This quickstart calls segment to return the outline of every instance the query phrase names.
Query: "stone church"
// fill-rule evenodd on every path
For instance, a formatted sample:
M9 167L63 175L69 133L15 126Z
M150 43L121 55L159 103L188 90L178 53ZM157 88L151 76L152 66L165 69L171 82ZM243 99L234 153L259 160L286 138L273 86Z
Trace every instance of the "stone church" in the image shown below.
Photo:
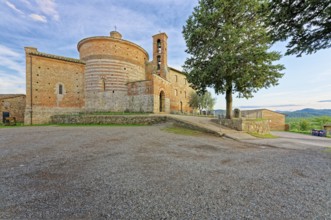
M34 124L49 123L51 115L68 114L82 112L146 112L155 113L188 112L192 111L188 103L190 94L194 91L189 85L184 74L177 70L168 66L167 61L167 36L164 32L153 36L153 54L151 62L147 51L135 43L123 39L121 34L116 31L112 31L109 36L100 36L85 38L76 45L81 59L76 59L43 53L32 47L25 47L26 59L26 104L24 120L24 124Z

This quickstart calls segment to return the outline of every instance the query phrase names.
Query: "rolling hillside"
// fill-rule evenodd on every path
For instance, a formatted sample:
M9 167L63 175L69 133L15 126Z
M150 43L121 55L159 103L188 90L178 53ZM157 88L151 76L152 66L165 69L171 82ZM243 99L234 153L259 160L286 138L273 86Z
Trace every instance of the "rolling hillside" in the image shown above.
M315 109L308 108L300 110L289 112L291 111L277 111L284 114L286 114L287 117L292 118L297 118L312 117L327 116L331 116L331 109Z

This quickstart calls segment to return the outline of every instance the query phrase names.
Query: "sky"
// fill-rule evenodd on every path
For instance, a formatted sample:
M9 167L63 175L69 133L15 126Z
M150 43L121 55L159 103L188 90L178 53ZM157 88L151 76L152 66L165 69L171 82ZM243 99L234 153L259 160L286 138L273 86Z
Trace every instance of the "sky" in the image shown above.
M189 56L185 53L186 45L182 35L183 26L199 0L75 0L0 0L0 94L25 94L25 56L24 47L35 47L41 52L74 58L78 58L77 43L83 38L95 36L109 36L109 32L115 29L123 35L123 39L133 42L141 46L152 56L152 36L163 31L168 34L168 66L181 70L185 60ZM273 110L291 111L306 108L331 109L331 49L325 49L311 55L304 55L299 58L295 56L283 56L279 62L286 67L283 78L279 80L279 86L259 90L252 99L242 99L234 98L232 107L242 109L267 108ZM210 90L216 99L215 109L225 109L225 96L214 94L212 88ZM282 42L275 45L270 49L284 53L286 48L286 43Z

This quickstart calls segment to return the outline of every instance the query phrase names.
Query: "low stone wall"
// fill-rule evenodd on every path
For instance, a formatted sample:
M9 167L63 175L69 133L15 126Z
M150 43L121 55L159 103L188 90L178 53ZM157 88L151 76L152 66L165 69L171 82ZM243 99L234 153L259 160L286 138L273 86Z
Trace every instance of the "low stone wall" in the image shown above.
M58 124L118 124L122 125L131 124L135 124L148 125L166 122L168 117L164 116L158 116L148 115L144 116L140 115L139 116L131 115L54 115L56 116L51 116L51 123Z
M270 133L270 129L268 120L252 120L246 119L247 120L243 120L242 126L243 130L249 133L268 134Z
M270 133L270 130L268 120L260 120L250 119L236 118L234 119L219 119L219 123L224 126L240 131L243 131L251 133L266 134Z
M242 119L237 119L238 118L234 119L219 119L219 123L224 126L226 127L240 131L243 131L242 123Z

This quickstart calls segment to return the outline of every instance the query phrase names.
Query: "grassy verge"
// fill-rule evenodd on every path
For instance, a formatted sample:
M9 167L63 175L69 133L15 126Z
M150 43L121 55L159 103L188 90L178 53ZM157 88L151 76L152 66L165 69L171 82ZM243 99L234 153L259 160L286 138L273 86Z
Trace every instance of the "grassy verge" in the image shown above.
M20 127L24 126L24 123L16 123L16 125L12 126L5 126L4 124L0 123L0 128L7 128Z
M170 127L164 128L163 130L167 132L181 135L194 136L206 134L200 131L190 129L182 127L176 126L172 126Z
M248 133L251 135L258 138L269 139L279 138L277 137L279 136L275 136L271 134L266 134L252 133Z

